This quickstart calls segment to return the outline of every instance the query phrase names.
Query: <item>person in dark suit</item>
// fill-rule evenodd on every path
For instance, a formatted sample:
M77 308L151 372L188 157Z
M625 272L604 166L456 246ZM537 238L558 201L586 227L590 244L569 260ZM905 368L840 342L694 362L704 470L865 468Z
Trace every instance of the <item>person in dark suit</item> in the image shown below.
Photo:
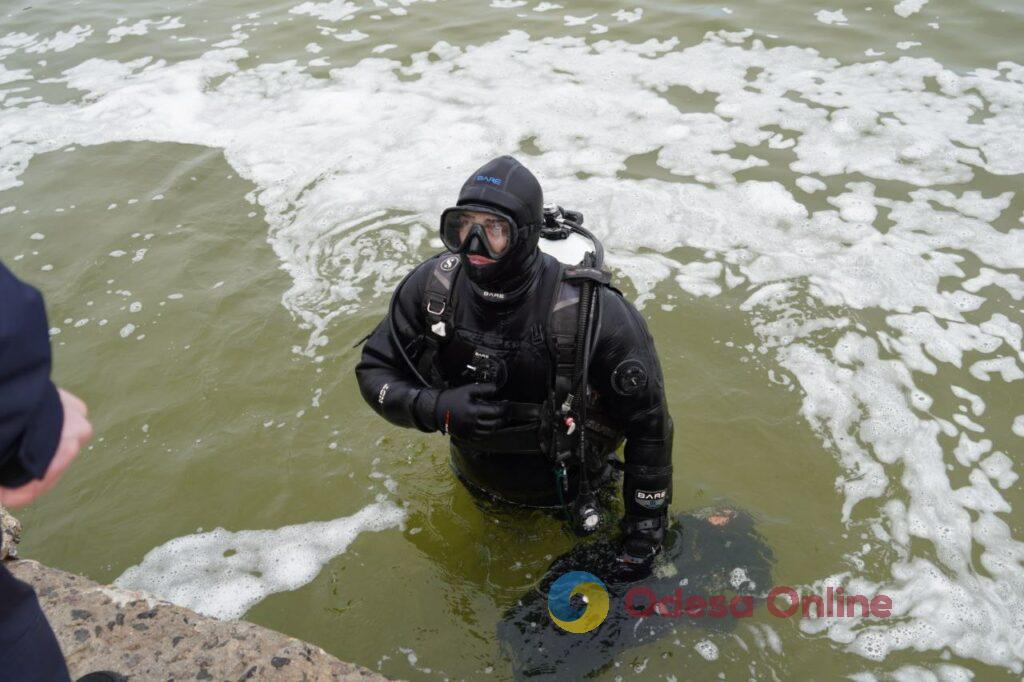
M53 487L93 434L85 403L69 392L56 388L50 379L51 356L46 315L41 293L16 278L0 263L0 504L9 507L20 507L28 504ZM17 580L0 564L0 678L25 681L61 681L70 679L61 650L31 587Z
M552 208L545 209L541 184L531 171L511 156L500 156L469 175L454 206L441 213L439 235L447 250L421 263L396 289L388 314L367 339L356 375L363 398L374 411L395 425L449 435L452 469L471 494L506 505L559 511L578 535L594 532L613 516L599 494L617 488L617 470L622 472L621 548L613 575L634 581L648 575L663 544L672 500L673 430L660 362L644 318L615 287L593 253L593 266L566 266L538 248ZM622 462L615 453L624 442Z

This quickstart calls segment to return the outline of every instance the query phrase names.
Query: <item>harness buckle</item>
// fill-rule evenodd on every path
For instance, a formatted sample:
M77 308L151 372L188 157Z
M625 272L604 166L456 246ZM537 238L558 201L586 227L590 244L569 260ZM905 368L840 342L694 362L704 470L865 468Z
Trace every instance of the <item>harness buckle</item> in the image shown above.
M440 316L444 313L446 306L444 299L440 301L428 300L427 305L427 312L431 314ZM438 303L440 307L438 310L435 310L431 307L436 303Z

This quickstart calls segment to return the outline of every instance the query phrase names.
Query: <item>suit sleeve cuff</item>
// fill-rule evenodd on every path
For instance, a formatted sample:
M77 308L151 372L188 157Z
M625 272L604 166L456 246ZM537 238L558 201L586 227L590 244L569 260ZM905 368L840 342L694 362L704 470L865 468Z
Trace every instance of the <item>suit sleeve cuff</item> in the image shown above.
M413 408L414 420L418 428L422 431L427 432L433 432L439 429L436 416L436 407L439 395L439 391L435 389L420 389L414 400L414 410Z
M56 453L62 431L64 414L56 387L50 382L27 424L17 451L16 463L20 465L22 475L18 475L17 466L11 467L12 471L5 471L4 484L10 487L26 484L30 479L42 479ZM8 474L16 480L7 480Z

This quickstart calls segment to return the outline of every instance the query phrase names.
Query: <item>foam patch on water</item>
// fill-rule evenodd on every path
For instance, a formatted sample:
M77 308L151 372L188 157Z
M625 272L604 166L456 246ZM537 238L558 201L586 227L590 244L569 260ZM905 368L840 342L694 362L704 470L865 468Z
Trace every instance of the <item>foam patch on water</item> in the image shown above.
M754 237L753 254L809 217L783 186L753 182L710 191L698 185L680 186L688 201L673 201L672 185L656 181L621 183L614 178L626 156L658 148L660 165L703 182L730 184L737 172L767 163L756 157L736 158L725 151L738 144L757 145L771 136L760 128L781 123L799 132L794 169L824 175L855 172L922 185L969 180L973 164L995 172L1019 172L1024 156L1009 153L1022 125L1010 106L1019 90L1019 73L983 73L964 80L927 59L842 67L807 50L744 45L744 36L711 36L704 43L676 52L674 41L644 43L600 42L591 50L582 40L533 40L517 31L498 41L467 51L443 43L415 57L408 68L384 59L366 59L356 67L333 71L331 82L310 77L293 61L237 73L234 64L246 54L237 48L209 52L201 59L171 65L90 60L68 72L68 83L96 100L86 106L36 107L22 143L3 148L0 187L12 186L30 155L78 140L87 144L124 139L163 139L223 147L231 163L261 188L256 198L268 213L275 247L296 282L285 302L319 333L335 315L356 310L363 294L387 290L412 255L405 234L451 200L441 190L458 185L463 169L532 135L544 153L530 161L556 196L570 195L599 220L615 248L660 250L677 245L730 248ZM718 114L682 113L657 94L673 84L718 93L720 115L750 112L729 122ZM381 146L391 148L387 168L415 169L431 158L446 157L448 169L426 168L434 183L402 187L370 159ZM557 121L570 120L577 101L599 113L608 124L585 131L565 128ZM955 96L971 88L1005 105L979 125L966 125L979 96ZM882 89L887 109L903 124L865 108L863 93ZM505 94L504 104L465 120L467 101L491 101L495 91ZM824 124L825 111L783 95L791 89L838 111ZM908 88L933 78L950 92L935 93ZM555 70L571 72L572 80L555 75L537 83L537 73ZM507 64L500 78L484 66L497 59ZM204 82L228 75L219 88L205 92ZM362 246L372 241L381 253L368 258ZM453 101L426 104L449 89ZM609 110L609 90L624 104ZM752 82L745 78L750 68L764 69ZM587 182L573 177L580 171L596 175ZM958 126L954 140L937 133ZM446 144L453 135L463 141L456 150ZM483 115L492 123L486 127L471 122ZM788 273L777 267L769 276L783 279ZM725 239L713 236L726 220ZM176 117L162 116L173 101ZM378 206L399 214L387 219ZM869 208L871 196L855 199ZM634 207L652 202L642 214Z
M151 29L161 31L174 30L185 26L179 17L166 16L159 20L142 19L132 24L125 24L124 18L118 19L118 25L107 31L108 38L107 43L118 43L127 36L143 36Z
M902 0L894 5L894 12L901 17L906 18L920 11L923 6L927 4L928 0Z
M361 7L345 0L332 0L328 2L306 2L292 8L290 12L294 14L306 14L327 21L336 21L349 20L360 11Z
M85 41L93 32L93 28L88 25L84 26L76 25L65 31L59 31L51 37L32 42L23 48L26 54L44 54L50 52L64 52Z
M694 645L694 649L707 661L716 661L719 657L719 650L716 644L709 640L705 639L699 641Z
M0 85L12 82L29 79L31 76L31 71L27 69L23 69L11 70L0 64Z
M400 527L405 517L405 511L391 502L379 501L365 507L354 515L324 522L313 522L287 526L274 530L249 530L234 532L221 528L174 539L148 552L139 565L129 568L113 582L117 587L144 590L173 603L212 617L227 619L241 618L248 609L271 594L298 589L312 581L329 561L344 553L360 533Z
M820 22L829 25L834 24L843 26L847 25L847 19L842 9L831 11L833 10L822 10L815 12L815 18Z
M669 281L686 296L714 297L738 289L747 297L739 312L747 315L759 340L755 352L780 385L801 391L802 413L839 464L837 513L847 524L871 524L874 541L894 548L895 556L866 579L859 570L888 553L851 554L848 580L863 593L890 593L901 622L821 621L822 632L859 655L877 659L899 649L943 650L1019 672L1023 669L1024 547L1004 519L1013 511L1001 492L1015 480L1009 445L987 434L983 405L995 405L1022 373L1020 309L995 302L1024 298L1024 228L1011 210L1014 192L985 196L967 184L979 174L1024 175L1024 67L1010 62L957 74L932 59L908 57L846 65L800 46L767 47L748 32L712 34L685 48L674 39L634 42L532 37L517 30L495 41L467 48L440 43L406 62L374 57L316 79L297 60L239 68L249 53L234 46L182 62L90 60L64 73L68 85L84 93L80 101L0 109L0 189L15 186L33 155L66 147L136 139L190 143L223 149L229 163L256 187L250 197L267 216L271 244L293 281L282 302L310 331L306 354L317 355L335 319L381 302L417 259L441 209L452 201L468 170L529 140L537 153L524 160L544 181L546 196L587 215L587 225L605 242L608 263L633 282L642 304L655 298L655 286ZM964 392L955 394L966 410L942 415L916 381L941 369ZM742 178L783 152L799 188ZM654 153L658 166L679 181L620 179L630 157ZM681 111L667 99L670 87L714 95L713 111ZM317 18L348 12L345 2L299 4ZM810 211L794 193L827 192L828 209ZM591 112L590 126L575 125L580 110ZM925 557L910 551L913 541L929 546Z

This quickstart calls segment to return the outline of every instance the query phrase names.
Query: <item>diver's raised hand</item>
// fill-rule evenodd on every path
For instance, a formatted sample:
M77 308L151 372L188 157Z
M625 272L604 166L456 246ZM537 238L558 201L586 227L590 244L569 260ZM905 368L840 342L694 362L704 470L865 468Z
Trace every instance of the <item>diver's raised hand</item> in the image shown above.
M507 401L498 401L488 400L497 392L497 386L491 382L484 384L470 384L442 391L438 394L435 412L437 427L444 433L463 438L480 438L488 436L506 424Z

